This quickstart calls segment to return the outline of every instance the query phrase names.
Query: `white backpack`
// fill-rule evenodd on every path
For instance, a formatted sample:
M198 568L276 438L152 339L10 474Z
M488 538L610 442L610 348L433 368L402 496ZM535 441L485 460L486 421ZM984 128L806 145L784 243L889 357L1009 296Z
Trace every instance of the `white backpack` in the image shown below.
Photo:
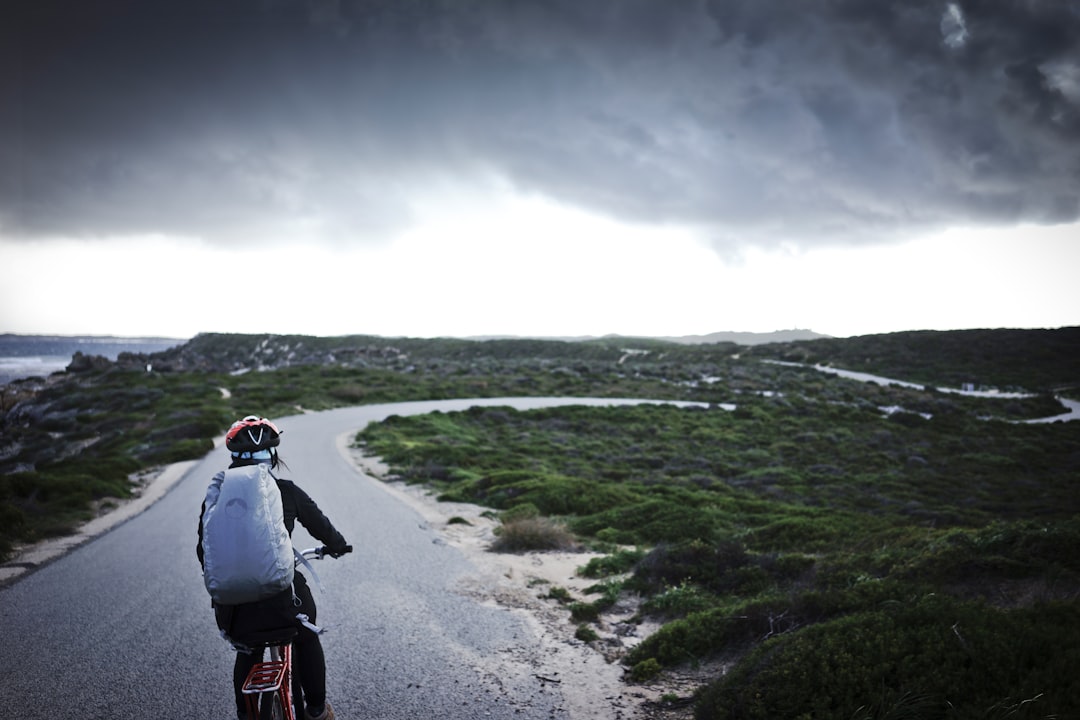
M285 523L280 491L267 465L260 464L227 469L215 475L208 488L202 522L203 571L206 588L215 603L221 605L234 605L259 601L273 596L291 587L294 575L294 551Z

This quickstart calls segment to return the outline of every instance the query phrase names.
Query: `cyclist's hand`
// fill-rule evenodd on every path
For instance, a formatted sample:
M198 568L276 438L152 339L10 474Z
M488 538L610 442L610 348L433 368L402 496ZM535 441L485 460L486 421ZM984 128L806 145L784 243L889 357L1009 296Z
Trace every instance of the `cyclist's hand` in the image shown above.
M343 545L343 546L325 549L327 554L336 559L341 557L346 554L352 552L352 545Z

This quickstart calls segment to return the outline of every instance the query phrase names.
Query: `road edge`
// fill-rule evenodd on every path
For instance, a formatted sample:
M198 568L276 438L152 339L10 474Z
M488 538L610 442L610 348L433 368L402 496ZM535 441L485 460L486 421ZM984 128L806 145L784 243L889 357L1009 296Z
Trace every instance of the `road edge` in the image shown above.
M70 535L48 539L33 544L16 546L11 558L0 566L0 588L6 588L91 540L103 534L144 511L162 497L184 477L201 460L191 460L168 465L152 476L134 498L119 500L116 507L82 524Z

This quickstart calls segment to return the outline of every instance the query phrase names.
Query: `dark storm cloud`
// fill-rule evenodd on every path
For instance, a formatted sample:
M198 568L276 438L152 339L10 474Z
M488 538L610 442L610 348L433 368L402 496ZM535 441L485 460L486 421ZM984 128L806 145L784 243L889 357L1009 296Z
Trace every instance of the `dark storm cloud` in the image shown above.
M1046 0L934 2L844 0L672 2L665 0L516 1L314 0L113 0L79 3L37 0L4 17L0 123L0 233L19 237L163 232L223 239L306 232L334 239L370 236L408 222L412 193L429 182L478 182L499 177L522 189L629 220L695 224L710 231L718 244L868 238L952 223L1067 222L1080 213L1080 15L1070 3Z

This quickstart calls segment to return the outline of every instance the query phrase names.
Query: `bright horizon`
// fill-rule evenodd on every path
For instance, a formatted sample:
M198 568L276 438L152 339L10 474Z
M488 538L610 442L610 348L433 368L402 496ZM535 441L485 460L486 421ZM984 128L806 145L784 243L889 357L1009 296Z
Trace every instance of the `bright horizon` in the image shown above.
M4 313L0 331L20 334L191 337L202 332L411 337L531 336L535 337L704 335L714 332L769 332L799 328L838 337L905 331L989 328L1055 328L1079 324L1080 295L1074 274L1080 263L1076 227L949 231L900 244L860 248L760 251L727 261L685 233L670 229L650 232L591 218L583 221L582 235L563 235L543 253L519 253L498 243L498 221L459 227L469 242L442 243L444 227L422 228L379 248L342 249L277 247L260 254L261 275L236 269L246 264L245 253L195 245L163 237L98 242L54 241L47 247L0 246L0 265L48 270L46 284L37 272L16 274L0 291L4 308L38 308L37 312ZM541 233L540 216L527 214L503 218ZM76 305L54 304L57 287ZM248 293L262 299L250 302L241 299Z
M19 61L0 68L0 135L0 333L188 337L204 332L435 337L676 336L803 329L838 337L916 330L1080 326L1080 48L1047 35L1080 36L1080 14L1052 4L1002 7L884 2L858 9L817 0L793 6L764 0L675 4L659 0L438 5L420 16L395 3L236 3L166 0L163 13L142 4L81 4L79 34L73 36L70 7L48 1L0 29L0 46L17 48Z

